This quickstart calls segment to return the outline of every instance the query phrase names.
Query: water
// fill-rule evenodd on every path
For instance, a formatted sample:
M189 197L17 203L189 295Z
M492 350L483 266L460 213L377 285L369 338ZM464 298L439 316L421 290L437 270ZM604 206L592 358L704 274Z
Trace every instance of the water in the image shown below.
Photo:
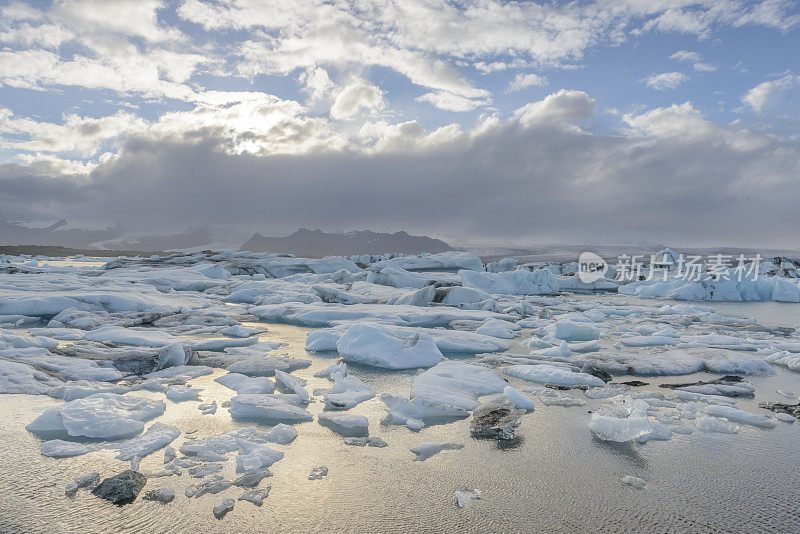
M695 432L688 436L675 434L671 441L637 444L610 444L594 438L586 426L594 402L572 408L538 405L535 412L524 417L516 441L501 448L496 441L471 439L468 420L426 428L416 435L403 427L380 425L386 409L377 397L349 411L369 417L371 434L382 438L390 445L384 449L344 446L343 439L314 421L296 425L300 436L289 446L274 445L286 456L272 467L273 476L261 482L273 488L261 508L241 500L221 522L210 511L224 497L239 497L240 489L188 500L183 493L186 486L197 481L187 476L149 479L145 490L171 486L176 492L175 501L167 505L141 500L119 508L80 489L75 499L64 496L65 483L93 470L107 477L129 467L107 451L63 460L41 457L39 440L23 429L43 409L61 402L40 396L4 395L0 423L0 532L16 532L256 532L273 531L316 532L702 532L800 532L800 466L800 423L779 425L770 431L743 426L735 436ZM223 407L210 417L199 414L197 402L167 403L167 413L158 420L201 437L236 427ZM309 380L307 390L329 387L330 382L311 376L334 361L331 356L304 352L306 328L269 324L263 338L288 343L279 353L313 359L312 367L293 373ZM778 367L774 376L751 378L757 389L756 398L738 401L737 407L759 413L758 402L782 400L775 389L800 391L800 375ZM772 303L716 306L721 312L760 315L765 325L800 326L800 309ZM391 372L350 365L350 370L379 392L408 394L414 371ZM451 441L465 444L464 450L442 452L425 462L415 462L409 448L424 441ZM191 381L203 390L202 399L224 401L233 393L212 380L223 371ZM479 488L482 498L466 510L455 506L454 491L463 487ZM686 377L646 378L653 390L662 382L690 381L712 375L697 374ZM649 482L642 492L619 483L620 476L635 475ZM164 456L160 450L142 461L142 470L158 469ZM328 466L329 474L320 481L306 480L313 467ZM321 401L308 408L315 415L323 409ZM531 385L512 379L511 383L520 390ZM230 461L223 474L234 475ZM162 394L136 392L156 399Z

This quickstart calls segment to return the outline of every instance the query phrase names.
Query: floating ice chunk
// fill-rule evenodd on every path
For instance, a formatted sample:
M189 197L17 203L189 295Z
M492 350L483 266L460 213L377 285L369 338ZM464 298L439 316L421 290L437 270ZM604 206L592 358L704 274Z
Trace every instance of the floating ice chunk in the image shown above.
M272 475L268 469L264 468L265 469L251 470L240 475L233 481L233 485L238 487L253 488L259 485L259 484L263 479Z
M528 381L543 384L549 384L563 386L579 386L602 387L606 384L599 378L589 374L576 372L559 366L548 364L540 364L538 365L514 365L506 367L502 370L508 375Z
M369 445L367 446L382 448L389 445L382 439L378 437L347 437L343 440L346 445L357 446L363 447Z
M581 406L585 405L585 400L577 399L568 393L548 388L531 388L523 390L535 394L539 399L541 403L547 406L560 406L564 407ZM595 389L589 390L586 393L594 391L604 391L599 389Z
M285 445L291 443L298 436L298 431L293 427L284 423L280 423L264 434L264 440Z
M779 351L765 357L766 361L781 365L782 365L793 371L800 371L800 354L794 353L787 351Z
M266 377L249 377L243 374L228 372L229 373L216 378L215 381L230 389L235 391L240 394L253 393L259 394L263 393L266 394L273 393L274 389L274 383Z
M268 485L262 489L254 488L247 490L240 495L237 500L244 500L252 503L257 506L262 506L264 500L268 497L271 487L272 486Z
M492 295L478 289L458 286L453 286L455 287L448 288L446 293L441 302L442 304L450 306L461 306L467 304L473 304L487 301L492 299Z
M224 268L221 263L217 263L206 267L197 269L198 272L211 279L226 280L230 279L231 273Z
M456 502L459 508L464 508L468 507L476 500L480 500L480 491L476 489L463 488L460 490L455 491L455 496Z
M600 335L600 331L596 328L588 324L567 320L560 320L548 326L544 329L545 333L555 338L570 342L579 342L590 341L598 339Z
M83 339L84 335L83 331L77 329L67 328L60 328L56 327L52 328L32 328L28 330L32 336L42 336L60 340L76 341L77 340Z
M52 377L48 374L41 371L29 365L22 363L0 359L0 393L37 394L48 394L55 387L59 387L64 383Z
M395 336L390 329L381 326L370 324L355 324L337 341L336 346L337 350L343 359L374 366L387 368L400 369L432 366L443 359L441 352L430 337L422 334L405 339Z
M634 336L624 337L620 340L622 344L631 347L665 346L672 346L680 344L680 339L670 336L646 335L644 336Z
M161 347L180 342L180 339L173 336L161 330L153 328L128 328L111 325L106 325L85 333L83 338L89 341L106 342L122 345L153 347Z
M175 385L173 386L168 386L164 391L166 398L176 403L187 401L195 401L199 399L200 390L186 385Z
M165 504L170 502L174 500L175 494L174 489L170 488L161 488L159 489L146 491L141 499L158 502Z
M315 377L322 378L330 378L333 373L338 373L343 376L347 376L347 367L345 362L341 362L336 364L332 364L325 369L314 374Z
M104 367L94 361L82 358L65 356L53 353L44 348L30 347L32 348L8 349L0 350L0 361L12 361L26 364L35 368L39 371L50 374L52 377L65 380L88 380L105 382L120 380L124 375L118 370L112 367ZM22 368L0 364L0 376L7 373L9 378L19 373ZM17 378L17 383L26 383Z
M528 411L533 411L535 407L534 401L509 385L503 389L503 394L510 399L516 408Z
M198 498L206 494L217 494L231 487L232 483L231 481L223 479L218 476L211 476L196 485L190 485L185 490L185 495L189 498Z
M514 403L507 397L501 395L481 404L475 408L470 427L473 436L495 438L505 440L513 439L515 435L515 429L520 423L525 410L515 408Z
M227 370L232 373L238 373L249 376L255 377L274 376L276 370L287 372L305 368L311 365L310 360L289 357L269 356L263 357L253 357L242 359L227 366Z
M704 409L707 414L715 417L724 418L731 422L762 428L772 428L776 425L773 418L756 414L752 414L740 409L731 406L709 405Z
M275 450L265 445L240 439L236 441L239 447L239 452L236 458L236 472L239 473L259 470L270 467L273 464L283 458L283 453Z
M494 371L485 367L465 363L458 361L443 361L414 378L412 385L412 397L422 398L433 404L454 406L467 410L472 410L479 404L478 397L501 392L508 384Z
M603 401L600 409L592 414L589 424L589 429L599 438L605 441L624 442L635 440L642 443L652 439L661 440L667 440L671 438L671 432L667 426L657 422L650 421L647 416L647 403L642 400L620 395Z
M513 339L516 335L510 327L513 324L506 321L501 321L494 319L490 319L477 329L476 333L504 339Z
M627 485L640 490L646 488L646 481L638 477L636 477L631 475L627 475L620 478L620 482L625 485Z
M275 396L263 394L239 394L231 399L230 413L234 420L258 420L293 423L313 420L312 415L304 409L279 398L281 396Z
M424 461L441 452L447 450L455 450L462 449L465 445L449 442L425 442L409 449L416 455L413 461Z
M411 271L446 271L453 272L459 269L466 269L478 271L483 271L483 264L479 257L471 253L455 251L442 252L444 253L398 257L376 262L369 266L369 271L379 271L387 267L395 267L405 269Z
M217 409L217 404L215 400L208 403L203 403L198 405L198 409L205 415L212 415L216 413Z
M459 271L463 287L476 289L494 295L535 295L556 294L559 290L558 281L550 271L545 269L539 269L533 271L519 270L496 273L479 272L466 270Z
M233 510L235 503L233 499L229 498L225 498L216 506L212 510L214 516L218 519L224 518L227 513Z
M145 433L133 439L116 444L112 444L111 447L117 449L119 452L116 458L123 461L127 461L137 457L142 458L168 445L180 435L180 431L176 428L171 426L156 422L149 427Z
M305 404L310 401L310 396L304 387L305 381L282 371L276 369L275 374L276 381L299 396Z
M338 373L334 373L330 376L334 381L334 385L329 389L323 391L323 400L328 407L336 409L349 409L364 401L371 399L375 396L375 392L360 380L353 375L342 376Z
M786 423L794 423L795 419L795 417L787 413L776 413L775 417L776 419Z
M213 475L222 471L223 467L222 463L216 463L210 462L208 463L204 463L189 469L189 473L191 477L196 478L204 478L208 476Z
M325 477L328 473L328 467L324 466L313 468L309 476L308 475L308 480L320 480Z
M704 415L694 418L694 423L697 428L703 431L730 434L738 433L738 425L733 424L717 418Z
M469 416L469 412L463 408L431 401L424 398L419 398L406 399L388 394L382 394L381 401L388 407L389 411L385 421L390 424L406 425L411 431L419 431L427 425L439 422L444 422Z
M44 456L56 458L64 458L77 456L89 453L99 449L99 445L88 443L80 443L56 439L43 442L40 453Z
M66 403L46 410L30 424L26 426L26 430L43 437L60 437L64 436L109 439L119 439L133 436L142 432L144 426L144 422L163 414L166 407L164 402L129 396L125 396L109 393L101 393Z
M320 424L329 428L340 435L351 437L367 436L368 432L368 419L362 415L354 415L343 413L331 413L323 412L318 415L318 420Z
M81 476L66 485L65 493L68 497L72 497L76 494L78 489L84 488L92 490L100 483L100 475L96 472L92 472Z

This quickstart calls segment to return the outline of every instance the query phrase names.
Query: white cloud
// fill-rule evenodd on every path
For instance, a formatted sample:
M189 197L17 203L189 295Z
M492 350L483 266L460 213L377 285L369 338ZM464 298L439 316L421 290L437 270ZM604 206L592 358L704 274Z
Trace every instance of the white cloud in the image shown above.
M519 120L521 124L528 126L536 124L563 123L575 123L592 118L595 114L595 101L586 92L562 89L556 93L549 95L540 101L529 103L515 111L515 115Z
M477 108L491 103L491 99L473 99L467 98L445 91L437 91L423 94L415 99L418 102L427 102L440 109L456 112L464 112L473 110Z
M335 119L348 119L353 117L363 110L370 112L378 111L384 107L385 103L383 97L383 92L377 87L362 80L359 80L346 86L338 93L330 110L331 117Z
M756 112L761 113L765 108L769 106L783 94L792 88L800 86L800 76L788 73L780 78L773 80L763 82L749 90L741 97L742 102L749 106Z
M658 91L662 91L674 89L683 83L687 82L690 78L685 74L678 72L668 72L666 73L656 74L648 77L644 80L647 86Z
M709 63L703 62L700 55L696 52L684 50L679 50L671 55L670 59L676 60L682 62L687 62L691 63L694 69L699 72L709 72L717 70L717 66Z
M516 74L516 76L513 81L509 84L508 89L509 92L519 91L529 87L543 87L548 85L548 79L533 73L525 74Z

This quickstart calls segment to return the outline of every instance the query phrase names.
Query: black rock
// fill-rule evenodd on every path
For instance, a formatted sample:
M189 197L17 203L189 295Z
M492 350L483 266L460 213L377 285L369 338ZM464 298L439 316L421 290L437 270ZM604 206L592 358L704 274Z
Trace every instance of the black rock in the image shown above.
M767 409L776 413L785 413L790 415L796 418L800 419L800 403L794 404L788 404L776 402L763 402L758 405L762 408Z
M639 387L649 385L649 383L643 381L637 380L631 380L629 381L621 382L622 385L625 385L633 387Z
M134 501L145 485L147 480L145 476L135 471L127 470L117 475L105 479L91 492L96 496L110 501L115 504L122 505Z

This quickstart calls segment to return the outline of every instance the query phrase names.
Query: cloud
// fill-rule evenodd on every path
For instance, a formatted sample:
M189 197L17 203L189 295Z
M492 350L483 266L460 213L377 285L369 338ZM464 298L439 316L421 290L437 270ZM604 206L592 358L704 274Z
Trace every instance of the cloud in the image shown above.
M653 89L660 91L675 89L683 83L687 82L690 78L685 74L678 72L668 72L666 73L656 74L648 77L644 80L647 86Z
M525 74L519 73L508 86L508 91L511 92L519 91L529 87L543 87L549 84L547 78L546 78L533 73Z
M331 117L335 119L346 119L351 118L363 110L370 112L374 112L383 108L385 104L383 98L383 93L378 87L371 85L366 82L360 80L348 85L338 93L330 110Z
M717 66L713 64L703 62L700 55L696 52L684 50L679 50L671 55L670 59L676 60L682 62L687 62L691 63L694 69L699 72L711 72L717 70Z
M475 99L467 98L445 91L437 91L423 94L415 99L418 102L427 102L440 109L456 112L464 112L473 110L477 108L491 103L491 99L486 98L482 99Z
M793 185L800 170L800 142L708 122L688 103L625 116L630 132L601 134L577 128L575 123L592 116L594 103L584 92L562 91L525 107L509 120L491 120L469 131L447 126L429 133L417 123L374 125L364 136L395 141L381 150L367 152L315 149L302 155L233 153L225 150L227 142L219 130L201 130L192 138L132 139L117 157L100 164L87 175L43 160L34 165L5 165L0 168L0 210L8 217L82 217L86 220L167 227L199 225L246 225L252 230L284 231L303 225L339 228L403 229L476 239L486 237L505 242L512 235L527 242L580 242L645 239L689 243L726 242L739 245L778 246L796 243L796 230L786 222L800 200L800 191ZM758 213L758 225L746 214Z
M800 86L800 76L788 73L777 79L763 82L749 90L741 97L742 102L752 108L755 112L760 113L768 107L774 105L777 100L788 91L793 88Z

